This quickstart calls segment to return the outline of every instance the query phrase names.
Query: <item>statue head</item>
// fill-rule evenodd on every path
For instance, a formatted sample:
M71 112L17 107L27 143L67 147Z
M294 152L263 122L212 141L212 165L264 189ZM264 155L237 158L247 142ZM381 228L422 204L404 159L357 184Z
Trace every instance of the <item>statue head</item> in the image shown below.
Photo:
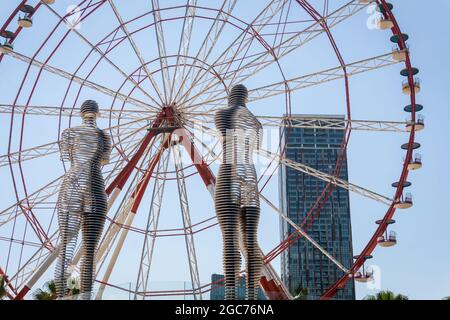
M228 99L228 106L232 106L236 105L245 106L247 101L248 101L248 91L246 87L242 84L238 84L234 86L233 86L230 92Z
M92 100L87 100L85 101L84 101L80 108L80 112L81 116L83 119L90 118L95 118L98 116L99 112L99 107L96 101Z

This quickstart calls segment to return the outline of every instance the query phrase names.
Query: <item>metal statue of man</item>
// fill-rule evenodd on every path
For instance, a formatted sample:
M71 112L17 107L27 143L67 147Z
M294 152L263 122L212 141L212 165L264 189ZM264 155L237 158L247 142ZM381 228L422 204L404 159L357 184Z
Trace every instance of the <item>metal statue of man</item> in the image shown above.
M55 275L55 281L58 298L65 297L67 290L67 281L69 274L68 269L72 263L73 256L80 227L82 232L80 282L80 291L82 299L90 299L95 275L95 255L99 239L102 233L107 209L107 198L101 169L102 165L108 163L111 151L111 141L107 133L97 127L96 120L99 110L98 104L92 100L87 100L81 105L80 112L83 121L81 125L64 130L60 140L61 160L70 162L70 169L66 172L60 188L57 205L58 220L60 233L60 250Z
M232 88L228 99L228 107L217 112L215 116L215 124L223 139L223 158L217 178L215 190L215 207L223 238L223 261L225 281L225 300L236 300L236 288L239 280L240 262L240 240L246 263L246 299L255 301L258 297L259 283L262 265L262 258L258 243L257 234L260 212L259 196L256 171L253 162L253 152L255 148L259 148L262 138L262 126L253 114L247 109L246 104L248 97L248 91L244 85L239 84Z

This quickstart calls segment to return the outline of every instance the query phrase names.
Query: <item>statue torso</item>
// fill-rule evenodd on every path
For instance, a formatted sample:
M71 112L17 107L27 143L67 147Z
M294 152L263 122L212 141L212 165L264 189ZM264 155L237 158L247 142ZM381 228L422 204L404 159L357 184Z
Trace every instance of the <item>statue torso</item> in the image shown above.
M262 126L255 116L244 106L234 106L218 111L215 116L215 123L217 130L219 130L223 140L223 151L224 163L231 164L253 164L252 157L254 149L258 147L262 139Z
M111 151L111 144L109 136L100 129L93 125L82 124L82 125L66 129L63 133L60 144L61 148L61 156L63 160L68 160L71 164L71 168L81 169L96 166L100 167L101 161L103 159L108 158Z

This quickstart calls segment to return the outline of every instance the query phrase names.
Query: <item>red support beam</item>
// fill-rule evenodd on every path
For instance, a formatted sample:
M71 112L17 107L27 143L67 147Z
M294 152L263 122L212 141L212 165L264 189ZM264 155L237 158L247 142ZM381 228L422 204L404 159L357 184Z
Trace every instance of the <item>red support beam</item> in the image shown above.
M149 130L142 142L139 148L127 164L106 189L106 192L109 196L113 190L117 188L122 189L138 162L140 160L151 141L156 135L156 130ZM161 124L163 120L165 115L164 111L159 113L156 118L151 128L154 129L158 128Z

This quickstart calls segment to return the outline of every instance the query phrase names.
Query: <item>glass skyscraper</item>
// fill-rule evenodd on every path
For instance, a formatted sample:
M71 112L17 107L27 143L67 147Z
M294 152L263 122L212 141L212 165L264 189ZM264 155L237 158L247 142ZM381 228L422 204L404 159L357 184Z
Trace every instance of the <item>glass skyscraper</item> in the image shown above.
M343 139L344 130L336 129L322 129L323 123L316 119L320 119L342 123L345 118L341 116L300 116L292 116L300 122L306 121L312 127L292 128L281 128L282 143L286 145L284 157L329 174L333 174L338 156L342 153L340 146ZM343 275L342 271L332 262L306 240L302 238L281 254L281 274L282 280L294 296L301 289L307 289L307 299L318 299L325 290ZM306 232L348 269L352 263L352 243L350 211L348 190L336 187L314 221ZM326 186L326 182L283 165L280 169L279 175L280 191L280 202L283 210L297 225L301 224ZM338 291L335 299L355 299L354 281L349 281L344 289ZM281 218L281 240L285 239L295 230ZM346 153L340 174L341 179L348 180Z

